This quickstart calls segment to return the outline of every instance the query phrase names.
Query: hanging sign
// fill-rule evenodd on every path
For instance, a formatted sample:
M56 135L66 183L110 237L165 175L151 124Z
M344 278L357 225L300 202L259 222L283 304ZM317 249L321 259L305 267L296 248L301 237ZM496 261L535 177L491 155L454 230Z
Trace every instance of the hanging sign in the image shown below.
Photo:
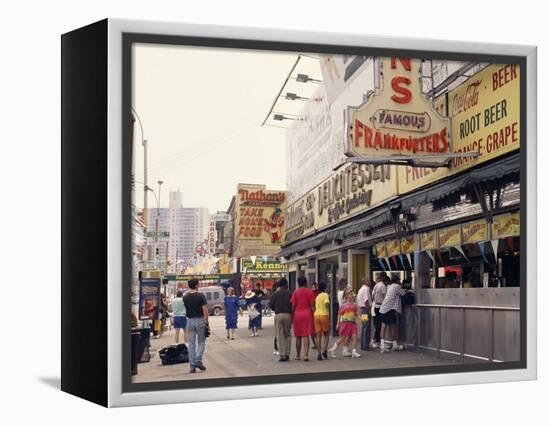
M481 241L486 241L488 238L488 229L487 222L483 219L478 220L462 224L462 240L463 244L469 243L473 243Z
M516 236L520 234L520 220L519 211L517 212L501 215L493 217L493 222L491 225L491 238L496 239L503 238L511 236Z
M419 156L430 154L442 154L450 151L451 124L449 119L440 115L431 102L422 92L421 83L421 59L389 57L380 59L381 87L372 94L365 103L358 107L348 107L347 114L348 122L346 143L348 156L382 157L396 155Z
M420 234L420 250L422 251L433 250L437 248L437 246L436 231L434 230L432 231L425 232Z
M383 241L378 243L374 246L375 248L375 256L379 258L383 258L387 257L386 243Z
M388 257L395 256L399 255L401 252L400 240L398 239L393 239L395 240L390 240L386 241L386 245L387 255Z
M401 247L402 253L407 253L414 252L415 248L415 240L413 235L401 238Z
M462 226L458 225L453 226L441 229L438 231L439 243L439 247L442 248L456 246L461 244L461 227Z

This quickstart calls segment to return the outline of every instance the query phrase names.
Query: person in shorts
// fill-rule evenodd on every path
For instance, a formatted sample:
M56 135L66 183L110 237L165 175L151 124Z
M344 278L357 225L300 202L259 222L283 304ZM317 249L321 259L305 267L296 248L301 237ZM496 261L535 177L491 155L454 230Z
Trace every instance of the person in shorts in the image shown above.
M329 296L326 291L327 286L325 282L320 282L317 287L319 292L315 299L314 325L316 336L318 355L318 360L323 360L323 358L328 359L329 327L329 311L330 301ZM323 343L323 335L324 337L324 346Z
M351 288L345 288L342 299L342 303L339 309L338 315L337 326L340 337L328 351L331 357L332 358L336 358L335 352L338 347L344 346L342 353L344 357L349 356L354 358L358 358L361 356L357 351L357 320L360 315L358 306L354 301L354 294ZM350 353L348 348L351 340L353 351Z
M175 331L175 340L176 346L179 342L179 335L181 330L183 334L183 342L187 344L188 340L187 333L187 321L185 305L182 298L183 296L183 290L177 290L176 297L171 303L171 310L173 315L173 319Z
M397 344L397 315L402 314L402 303L401 298L407 291L401 287L399 274L393 273L391 276L391 283L387 290L386 296L380 307L380 313L382 316L381 339L380 350L382 352L386 352L385 339L386 328L389 328L390 334L392 341L392 350L402 350L403 346Z

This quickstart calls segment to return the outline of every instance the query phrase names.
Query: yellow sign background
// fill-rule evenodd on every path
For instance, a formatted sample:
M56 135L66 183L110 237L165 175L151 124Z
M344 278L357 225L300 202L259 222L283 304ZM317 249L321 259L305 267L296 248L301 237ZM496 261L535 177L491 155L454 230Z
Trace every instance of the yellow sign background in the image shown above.
M387 256L392 256L401 254L400 240L398 239L392 239L394 240L390 240L386 241Z
M456 246L461 244L461 225L452 226L438 230L438 235L439 247L442 248Z
M478 220L462 224L462 239L463 243L473 243L482 241L486 241L488 238L488 229L487 222L483 219Z
M253 201L243 201L241 194L241 189L251 193L255 193L261 191L265 194L270 196L278 194L285 193L285 191L280 191L268 190L262 185L247 185L239 184L237 192L236 223L236 236L237 240L249 241L252 240L260 241L265 246L278 247L284 242L284 215L286 200L280 203L272 202L263 202L266 204L262 205L260 200L257 204ZM279 237L278 241L272 241L271 224L271 217L274 213L276 208L281 209L279 219L280 226L276 226L272 229L276 229Z
M423 250L433 250L437 248L437 234L435 230L430 231L426 232L420 234L420 249Z
M304 225L302 221L286 229L287 237L286 243L294 241L325 227L339 223L357 214L368 210L397 194L397 167L387 165L383 166L348 164L340 169L288 207L285 214L287 225L291 226L291 212L300 205L303 212L307 217L308 227L294 236L292 232ZM350 188L354 185L352 176L360 173L369 174L373 177L370 183L365 182L361 188L357 184L354 192L352 188L344 194L339 200L332 199L319 215L319 204L327 193L333 197L336 176L347 180L347 184ZM370 199L370 205L358 205L353 208L347 209L348 203L355 195L359 195L367 191L372 191ZM337 217L328 213L334 211L337 204L343 207ZM384 179L379 178L383 173ZM358 178L355 182L359 182Z
M414 252L415 248L415 239L413 235L401 238L401 248L403 253L405 253Z
M493 222L491 225L491 239L496 239L503 238L511 236L516 236L520 235L520 217L519 212L515 212L497 216L493 217Z
M519 66L512 65L492 64L470 78L447 94L449 116L452 120L451 142L452 152L479 151L480 155L476 158L458 158L452 160L450 168L425 169L406 166L398 167L398 192L402 194L487 161L520 148L520 74ZM435 108L441 110L441 105L444 101L442 96L434 101ZM502 142L495 143L495 134L497 142L504 138L506 143Z
M375 246L375 255L380 258L383 257L387 257L386 243L383 241L378 243Z

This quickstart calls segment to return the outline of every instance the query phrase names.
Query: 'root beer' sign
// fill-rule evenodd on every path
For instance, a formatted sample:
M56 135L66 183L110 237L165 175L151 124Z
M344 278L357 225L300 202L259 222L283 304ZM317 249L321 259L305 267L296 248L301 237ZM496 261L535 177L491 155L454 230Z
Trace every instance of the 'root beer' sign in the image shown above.
M347 113L348 120L347 155L375 157L398 155L414 155L437 154L449 152L451 128L450 120L442 116L435 110L431 101L425 97L421 90L421 61L417 59L403 58L380 58L381 78L381 87L360 107L349 107Z

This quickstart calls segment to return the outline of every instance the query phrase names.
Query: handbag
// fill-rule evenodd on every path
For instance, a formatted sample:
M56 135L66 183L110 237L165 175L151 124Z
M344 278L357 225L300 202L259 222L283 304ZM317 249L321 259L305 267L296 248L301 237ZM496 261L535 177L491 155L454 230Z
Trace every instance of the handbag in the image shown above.
M251 305L247 308L248 312L249 319L253 320L254 319L260 315L259 313L254 306Z

